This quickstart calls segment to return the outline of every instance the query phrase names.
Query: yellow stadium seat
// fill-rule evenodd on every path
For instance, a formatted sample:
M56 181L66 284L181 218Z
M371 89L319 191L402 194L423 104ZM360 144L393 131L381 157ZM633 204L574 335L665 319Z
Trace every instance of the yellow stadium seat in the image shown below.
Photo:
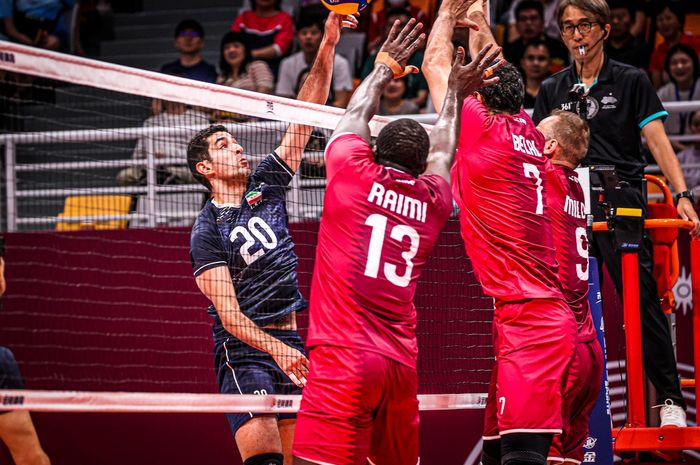
M66 197L63 212L58 215L59 218L65 217L84 216L108 216L113 215L128 214L130 211L132 200L131 196L125 195L95 195L93 196L70 196ZM103 221L95 220L88 220L79 222L57 222L56 230L61 231L72 231L84 229L121 229L127 227L128 220L107 220Z

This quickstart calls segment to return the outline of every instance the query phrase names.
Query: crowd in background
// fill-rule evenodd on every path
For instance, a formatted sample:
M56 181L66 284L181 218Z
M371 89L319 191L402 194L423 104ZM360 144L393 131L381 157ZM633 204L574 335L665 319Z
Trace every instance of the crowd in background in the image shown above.
M283 8L282 0L245 0L246 4L237 16L231 18L230 32L221 37L206 38L220 43L218 64L209 63L201 57L206 32L198 21L185 18L175 26L175 47L179 53L178 59L162 65L160 70L165 73L237 88L294 98L309 71L320 44L327 10L316 0L300 0ZM645 70L663 102L673 102L699 100L700 3L687 0L608 0L611 11L611 31L605 42L605 52L610 58ZM110 3L105 0L0 0L0 23L5 39L55 50L69 51L69 38L72 31L74 40L70 52L89 56L99 54L99 38L110 35L104 33L105 14L111 7L139 9L138 0ZM490 4L493 33L503 47L505 57L520 69L525 85L525 107L531 109L543 80L570 64L569 54L561 39L556 16L559 0L492 0ZM378 49L393 22L398 20L404 25L412 16L423 22L428 33L437 11L439 0L373 0L361 16L358 31L364 39L360 61L344 55L342 49L336 54L331 92L327 104L344 108L357 84L371 72ZM434 111L423 74L410 74L386 87L377 114L400 115ZM687 113L672 113L664 124L670 136L700 133L700 126L694 123L700 116ZM700 156L694 144L674 142L674 148L690 164L700 162ZM68 30L65 14L77 4L78 12L73 31ZM242 121L242 116L218 112L209 119ZM454 44L466 45L466 31L455 30ZM424 54L419 50L409 63L420 67ZM164 104L154 106L155 116L166 111ZM696 180L689 171L689 183L700 186L700 174Z

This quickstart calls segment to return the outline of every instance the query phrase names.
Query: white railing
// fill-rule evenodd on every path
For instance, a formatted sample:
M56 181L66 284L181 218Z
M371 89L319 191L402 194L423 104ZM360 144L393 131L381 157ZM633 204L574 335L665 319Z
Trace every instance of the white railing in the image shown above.
M4 145L5 163L7 222L7 231L16 231L20 225L54 224L60 222L87 222L97 220L145 220L148 227L156 227L157 217L184 218L195 218L199 211L175 210L168 212L156 212L156 199L159 194L182 192L207 192L200 184L188 184L163 186L157 185L157 166L171 164L182 165L184 160L177 158L156 159L154 145L158 137L182 136L185 141L196 131L208 127L204 125L175 128L165 128L151 127L21 133L0 135L0 145ZM145 213L132 213L120 215L45 217L20 217L17 207L19 198L52 198L76 195L93 195L97 194L122 194L126 195L145 194ZM143 159L125 159L101 161L56 162L25 164L17 164L16 157L18 145L135 140L144 138L147 157ZM16 172L41 172L57 170L96 169L137 166L146 164L146 186L36 189L18 190ZM263 148L269 146L275 148L288 124L272 122L237 124L233 132L239 140L247 138L256 141L256 135L265 135L265 142L247 144L253 150L245 153L253 163L259 161L271 151ZM299 188L325 187L325 180L301 180L298 174L292 180L290 194L291 199L289 213L292 220L301 219L302 215ZM318 159L319 152L304 153L306 159ZM272 133L277 141L270 141Z
M192 126L176 128L143 127L96 130L52 131L0 135L0 145L4 145L6 191L7 231L16 231L19 225L53 224L59 222L81 222L98 220L146 220L147 227L156 227L157 217L195 218L198 211L175 210L170 212L156 212L156 201L159 194L179 192L207 192L204 188L197 184L166 186L157 185L157 166L167 164L182 164L181 158L155 159L155 137L181 136L186 140L192 133L207 126ZM19 198L34 198L63 197L71 195L92 195L96 194L123 194L128 195L145 194L145 212L105 216L35 217L20 217L17 208ZM16 164L17 146L27 144L56 144L76 142L90 142L136 140L145 137L147 159L124 159L105 161L52 162L28 164ZM56 170L97 169L136 166L143 166L145 161L147 174L146 186L83 188L30 189L17 190L17 172L39 172ZM277 145L269 141L270 134L274 133L279 141L287 123L267 121L263 123L237 124L232 132L239 140L249 138L253 141L247 148L247 156L254 161L261 159L271 151L261 146ZM289 208L290 219L293 221L304 217L300 188L325 187L325 180L301 180L297 173L291 184ZM700 102L664 103L669 112L690 111L700 109ZM437 114L407 115L423 123L434 124ZM670 136L671 140L686 142L700 140L698 135ZM652 165L646 168L646 173L660 173L658 166ZM258 136L264 133L269 139L263 144ZM317 159L319 154L315 152L303 156ZM699 168L700 164L685 165L686 168Z

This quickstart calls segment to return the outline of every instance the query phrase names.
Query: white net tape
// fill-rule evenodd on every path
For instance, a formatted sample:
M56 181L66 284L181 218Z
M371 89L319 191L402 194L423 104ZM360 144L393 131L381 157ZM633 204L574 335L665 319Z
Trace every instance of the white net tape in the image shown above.
M248 412L271 413L288 413L298 411L301 399L299 395L239 395L127 392L40 391L36 390L0 390L0 401L3 410L25 410L49 412L89 412L134 413L141 412L164 413L244 413ZM441 394L437 395L419 395L419 410L477 409L484 408L486 401L486 394Z

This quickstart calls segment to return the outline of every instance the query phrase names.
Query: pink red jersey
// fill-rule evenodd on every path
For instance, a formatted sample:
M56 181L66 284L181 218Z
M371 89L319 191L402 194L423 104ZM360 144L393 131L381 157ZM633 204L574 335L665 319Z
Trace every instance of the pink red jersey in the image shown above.
M562 298L558 285L555 253L552 241L552 231L547 209L544 179L548 159L542 154L544 139L524 110L515 115L490 114L487 108L471 95L463 103L460 138L455 163L452 169L453 194L459 206L462 235L470 258L485 293L499 300L510 301L538 298Z
M451 211L452 201L449 183L437 175L414 177L407 173L375 163L373 153L367 142L355 134L345 133L333 137L326 149L327 186L317 248L310 303L310 318L307 346L328 345L375 352L412 367L416 367L417 345L415 333L416 311L413 301L417 282L423 267Z
M586 341L596 339L596 332L591 317L588 304L588 246L584 208L584 194L575 170L561 165L550 164L546 173L547 193L547 203L554 233L554 241L557 261L559 265L558 273L560 282L565 299L575 315L580 339Z

